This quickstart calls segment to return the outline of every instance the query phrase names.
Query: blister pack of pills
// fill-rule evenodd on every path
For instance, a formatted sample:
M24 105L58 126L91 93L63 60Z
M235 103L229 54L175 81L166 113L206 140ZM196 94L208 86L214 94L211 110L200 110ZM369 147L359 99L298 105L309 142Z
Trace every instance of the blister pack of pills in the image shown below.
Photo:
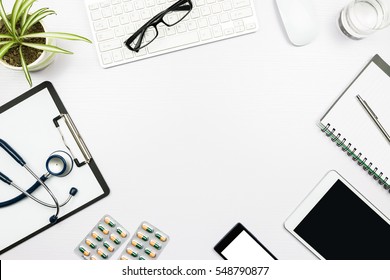
M120 260L156 260L160 255L167 245L169 241L169 237L164 233L160 230L147 222L142 222L141 224L130 240L126 247L120 256Z
M105 215L79 244L74 251L77 255L86 260L107 260L111 258L113 254L117 251L122 244L125 244L129 236L128 231L123 227L109 215Z

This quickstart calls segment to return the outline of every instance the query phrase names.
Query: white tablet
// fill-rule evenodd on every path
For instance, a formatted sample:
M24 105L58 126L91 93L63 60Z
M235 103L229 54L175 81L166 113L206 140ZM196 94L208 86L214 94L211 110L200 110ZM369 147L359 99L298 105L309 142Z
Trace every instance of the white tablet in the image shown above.
M285 223L285 228L308 248L317 256L321 259L338 260L379 260L381 259L390 260L390 220L377 209L342 177L336 171L330 171L290 216Z

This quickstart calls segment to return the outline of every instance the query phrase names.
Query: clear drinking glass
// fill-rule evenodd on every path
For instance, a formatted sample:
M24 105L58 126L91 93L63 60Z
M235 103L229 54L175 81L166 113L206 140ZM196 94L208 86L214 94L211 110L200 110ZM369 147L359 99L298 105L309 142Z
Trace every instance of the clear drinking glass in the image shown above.
M349 37L353 39L361 39L365 38L371 34L386 27L390 25L390 0L354 0L349 4L341 11L339 21L339 25L343 33Z

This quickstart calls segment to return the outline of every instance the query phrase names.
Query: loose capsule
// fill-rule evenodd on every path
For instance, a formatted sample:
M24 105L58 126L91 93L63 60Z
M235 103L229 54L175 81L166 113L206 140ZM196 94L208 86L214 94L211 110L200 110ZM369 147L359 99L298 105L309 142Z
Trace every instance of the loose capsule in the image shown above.
M147 260L142 256L141 257L140 255L139 260Z
M131 244L139 249L142 249L144 247L142 245L135 240L134 241L133 239Z
M156 253L155 253L149 249L147 247L145 250L145 253L149 255L150 257L155 258L156 257Z
M104 222L105 220L105 223L109 225L111 227L115 227L115 223L113 223L109 217L105 217Z
M92 256L91 255L90 260L97 260L96 256Z
M138 256L137 252L135 252L129 248L126 249L128 250L126 250L128 254L134 257L137 257Z
M109 232L110 231L106 229L103 225L99 225L98 228L100 230L105 234L107 235Z
M92 237L96 239L97 241L101 242L103 240L101 236L95 232L93 232L92 235Z
M121 237L124 238L128 235L127 234L125 231L118 227L117 229L117 233L120 234Z
M146 231L150 233L153 233L154 229L153 231L153 228L149 227L148 225L144 223L142 226L142 228Z
M148 239L148 237L140 232L138 232L137 235L137 237L143 240L143 241L147 241Z
M122 242L113 234L112 235L111 233L110 238L115 244L119 244Z
M84 256L89 256L90 254L91 253L82 246L79 247L80 252L82 252Z
M90 239L86 239L85 242L85 243L93 249L97 248L96 247L96 246Z
M159 250L160 250L162 246L154 240L151 240L150 243L150 245Z
M104 253L103 249L99 248L97 252L99 255L100 256L105 259L109 256L108 255Z
M129 260L126 256L122 255L120 259L121 260Z
M160 233L158 231L155 235L157 238L163 242L165 242L167 239L168 238L164 236Z
M107 251L113 252L114 251L114 247L111 246L108 242L105 242L103 243L104 247L105 247L109 250Z

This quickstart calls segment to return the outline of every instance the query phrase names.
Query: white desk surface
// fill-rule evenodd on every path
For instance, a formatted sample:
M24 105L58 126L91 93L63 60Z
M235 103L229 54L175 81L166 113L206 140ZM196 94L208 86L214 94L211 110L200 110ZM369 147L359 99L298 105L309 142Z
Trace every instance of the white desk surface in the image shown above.
M103 214L109 213L133 233L141 221L146 220L159 227L171 236L171 241L160 259L220 259L212 248L234 224L240 221L280 259L315 259L314 255L284 229L283 222L328 170L335 169L390 217L390 196L322 134L316 124L332 103L377 52L390 63L390 28L361 41L353 41L342 35L337 26L338 13L348 1L315 1L321 28L318 39L310 45L297 49L288 42L273 0L255 1L261 29L255 34L190 49L106 70L99 66L94 46L76 42L60 42L60 46L75 51L74 56L59 56L47 70L32 74L35 86L46 79L53 83L83 136L111 190L110 196L10 251L2 255L0 259L77 259L72 250ZM51 31L72 32L92 37L83 1L76 0L58 1L41 0L36 7L46 5L57 11L58 16L45 20ZM29 89L22 73L12 72L0 67L1 105Z

